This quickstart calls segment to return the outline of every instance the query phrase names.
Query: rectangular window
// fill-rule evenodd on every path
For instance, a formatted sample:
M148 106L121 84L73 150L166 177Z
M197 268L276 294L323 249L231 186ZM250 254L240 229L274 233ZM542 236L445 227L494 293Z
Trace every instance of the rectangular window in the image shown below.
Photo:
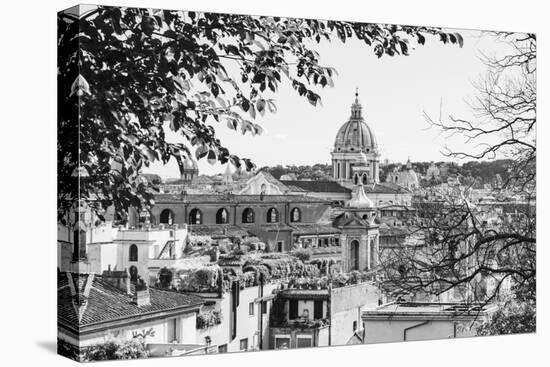
M354 321L353 323L353 327L352 329L354 333L357 329L357 323L358 325L357 321Z
M267 314L267 301L262 301L261 304L261 313L263 314Z
M223 344L218 347L218 353L227 353L227 344Z
M310 337L297 337L296 347L299 348L305 348L312 347L312 338Z
M255 303L251 302L249 304L249 316L254 316L254 304Z
M240 342L240 350L247 350L248 348L248 338L244 338L246 339L241 339Z
M293 320L298 318L298 300L290 300L289 303L289 319Z
M279 241L278 240L277 245L278 252L283 252L284 244L284 242L283 241Z
M75 230L73 233L73 261L78 261L78 260L86 258L86 232L82 230Z
M323 301L321 300L315 300L314 303L314 319L322 319L323 317Z
M175 341L177 341L177 318L176 318L166 321L168 322L167 329L167 339L169 343L171 343Z
M275 340L275 349L288 349L290 346L290 338L288 337L276 337Z

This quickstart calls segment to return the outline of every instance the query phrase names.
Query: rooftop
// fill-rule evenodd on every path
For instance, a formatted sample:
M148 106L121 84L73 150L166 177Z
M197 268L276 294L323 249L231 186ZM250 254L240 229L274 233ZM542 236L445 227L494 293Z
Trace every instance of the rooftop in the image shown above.
M286 299L310 300L314 300L329 299L329 289L316 289L318 290L310 289L285 289L278 293L279 296Z
M362 320L393 319L439 319L460 318L471 319L485 314L493 308L476 303L471 304L459 303L438 303L416 302L392 302L378 307L373 310L364 311L362 314Z
M280 182L282 182L286 185L290 187L296 187L304 191L323 193L349 193L352 191L350 189L343 186L334 181L328 180L321 181L313 180L284 180Z
M330 234L339 233L342 231L337 228L327 224L309 223L292 223L291 226L295 229L294 234L306 235L307 234Z
M244 237L249 236L252 234L245 229L235 225L225 224L220 224L206 225L188 225L189 231L192 235L209 236L213 238L226 237Z
M288 202L301 203L328 203L328 201L321 199L307 196L297 195L266 195L262 197L259 195L215 194L191 194L187 195L169 194L155 194L155 201L158 203L163 203L172 202L193 204L194 203L256 203L284 203Z
M177 312L187 312L200 306L204 302L198 297L149 287L150 299L150 304L138 306L133 297L110 283L100 275L92 274L60 272L58 276L58 321L75 330L80 330L84 327L91 327L113 322L130 322L145 315L152 317L156 314L165 313L170 311Z

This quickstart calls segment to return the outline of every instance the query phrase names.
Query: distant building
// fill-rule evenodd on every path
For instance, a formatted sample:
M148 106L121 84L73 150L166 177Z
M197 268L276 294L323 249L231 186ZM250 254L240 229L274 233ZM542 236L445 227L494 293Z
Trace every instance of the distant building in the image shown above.
M440 171L439 169L433 161L432 161L426 172L426 179L429 181L434 180L438 180L440 177Z
M397 167L393 168L395 169L387 175L386 180L387 183L393 183L401 186L411 190L415 189L419 187L419 181L418 176L413 168L409 157L405 169L400 169Z
M364 325L364 343L378 343L443 339L474 335L476 330L468 330L474 321L483 321L491 310L480 305L453 303L429 303L407 302L405 303L390 303L362 313L362 318Z

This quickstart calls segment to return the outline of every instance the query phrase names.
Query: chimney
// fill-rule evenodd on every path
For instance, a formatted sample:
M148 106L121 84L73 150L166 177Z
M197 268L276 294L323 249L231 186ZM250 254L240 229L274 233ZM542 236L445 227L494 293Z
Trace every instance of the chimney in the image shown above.
M126 269L122 271L112 270L110 264L108 266L108 270L102 272L102 277L103 279L120 290L124 292L129 295L132 294L130 278L128 273Z
M135 284L135 289L134 302L136 303L138 307L147 306L151 304L150 298L150 294L149 289L143 279L139 278L138 279L136 286Z

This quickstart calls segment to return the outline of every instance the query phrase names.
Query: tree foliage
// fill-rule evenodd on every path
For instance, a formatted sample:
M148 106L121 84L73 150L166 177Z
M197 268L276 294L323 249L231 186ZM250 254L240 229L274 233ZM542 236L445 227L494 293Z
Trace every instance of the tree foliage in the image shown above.
M314 45L323 41L359 39L378 56L408 55L414 45L423 45L429 36L437 37L442 42L462 45L462 37L456 33L447 33L437 28L256 16L100 6L79 18L61 13L58 19L58 112L58 153L60 208L62 214L76 197L87 202L99 211L113 205L119 214L131 206L139 208L150 206L154 201L146 181L140 179L141 169L158 160L165 164L174 159L180 167L193 155L197 159L207 158L209 162L230 162L236 166L254 167L250 158L233 156L216 135L216 129L221 125L243 133L260 134L263 128L255 122L258 116L276 112L274 96L282 82L289 82L297 94L313 105L321 103L319 88L332 86L336 69L322 65ZM182 137L186 143L172 142L167 137L168 130Z
M536 331L536 302L534 288L535 284L533 283L516 288L512 294L499 302L499 308L490 318L477 329L477 335L498 335L507 334L530 333Z
M134 338L129 340L120 340L114 339L105 341L105 342L96 344L92 346L83 348L80 358L80 362L101 361L106 360L127 359L148 358L148 352L142 338Z

